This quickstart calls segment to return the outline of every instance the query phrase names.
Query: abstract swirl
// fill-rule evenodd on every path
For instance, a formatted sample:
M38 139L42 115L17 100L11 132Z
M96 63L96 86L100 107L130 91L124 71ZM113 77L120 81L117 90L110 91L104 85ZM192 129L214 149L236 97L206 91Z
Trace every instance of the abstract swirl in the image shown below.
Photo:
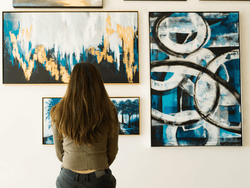
M242 145L241 103L240 84L240 64L238 26L238 13L233 12L231 13L150 13L150 17L151 77L151 104L152 134L151 142L152 146L190 146L213 145Z

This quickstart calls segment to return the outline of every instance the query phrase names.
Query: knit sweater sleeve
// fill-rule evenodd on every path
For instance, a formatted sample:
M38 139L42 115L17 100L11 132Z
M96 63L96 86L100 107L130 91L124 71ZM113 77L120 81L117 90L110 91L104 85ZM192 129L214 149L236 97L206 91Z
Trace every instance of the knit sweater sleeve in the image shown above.
M118 150L118 143L119 129L118 129L115 135L107 140L107 153L109 167L112 164L116 157ZM115 123L116 122L118 127L119 127L119 123L118 119L117 112L116 108L114 106L114 114L113 118L115 119Z
M108 161L109 167L112 164L116 157L118 150L118 139L119 133L120 132L116 133L113 137L108 139L107 142L107 149L108 149L107 151Z
M62 162L64 152L63 147L63 140L59 140L58 138L58 134L59 134L57 129L56 126L52 126L53 136L54 144L57 158Z

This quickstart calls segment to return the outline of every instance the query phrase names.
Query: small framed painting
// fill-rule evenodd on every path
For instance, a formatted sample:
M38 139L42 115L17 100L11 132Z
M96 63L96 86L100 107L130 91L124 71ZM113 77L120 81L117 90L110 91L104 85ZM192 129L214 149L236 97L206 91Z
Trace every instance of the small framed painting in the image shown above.
M118 114L118 119L120 123L120 129L119 131L120 135L139 135L139 124L140 120L139 111L139 97L111 97L111 100L115 106L117 110Z
M241 95L240 52L239 33L239 12L149 12L150 41L151 99L151 146L162 146L166 147L179 146L242 146L242 118Z
M103 4L102 0L13 0L13 7L18 8L32 8L30 7L37 8L74 8L72 7L79 8L102 8Z
M123 0L126 1L150 1L154 2L159 1L187 1L185 0Z
M61 98L59 97L45 97L43 98L42 99L42 119L43 117L42 126L42 144L46 145L50 145L54 144L53 137L53 133L51 127L51 120L50 111L52 108L54 106L60 102Z
M140 120L139 111L139 97L110 97L111 100L115 106L117 110L118 114L118 119L120 123L119 134L122 135L139 135L139 124ZM42 100L42 144L45 145L52 145L54 144L53 137L53 133L51 127L51 119L50 112L51 108L60 102L61 98L59 97L43 97Z
M3 12L3 84L68 84L72 70L75 64L82 62L89 62L95 65L100 72L103 79L104 83L121 84L139 84L138 33L138 12L134 11L106 12L61 12L57 11L41 12Z
M199 0L202 1L236 1L234 2L239 1L237 2L242 1L250 1L248 0Z

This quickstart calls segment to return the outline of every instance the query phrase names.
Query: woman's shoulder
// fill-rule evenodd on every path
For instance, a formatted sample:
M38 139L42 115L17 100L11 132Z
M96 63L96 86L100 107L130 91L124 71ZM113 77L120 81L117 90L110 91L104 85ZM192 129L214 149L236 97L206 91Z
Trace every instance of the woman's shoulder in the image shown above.
M54 131L52 132L57 131L57 129L56 125L51 125L51 130Z

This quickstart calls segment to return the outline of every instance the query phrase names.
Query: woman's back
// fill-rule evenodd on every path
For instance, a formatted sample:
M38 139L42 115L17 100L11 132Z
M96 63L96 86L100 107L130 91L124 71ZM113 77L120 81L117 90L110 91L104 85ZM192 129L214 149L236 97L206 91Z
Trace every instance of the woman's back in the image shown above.
M64 168L71 169L79 171L90 170L94 170L92 169L99 170L108 169L112 163L118 151L118 131L113 137L109 138L109 129L105 129L102 130L104 138L90 145L82 144L84 145L76 145L74 141L68 137L64 137L62 141L57 139L58 135L58 131L56 127L52 126L54 141L55 139L55 146L58 159L62 162L62 167ZM118 115L114 109L114 116ZM109 123L107 122L101 122L104 123Z
M112 175L111 171L109 167L115 159L118 149L118 143L119 125L116 108L111 101L106 91L100 74L97 68L92 63L78 63L73 69L66 93L60 102L55 106L51 110L53 136L57 157L62 163L62 169L57 181L57 187L62 187L62 182L66 183L66 179L70 188L84 185L84 187L103 187L110 184L115 185L115 179ZM81 178L91 176L91 182L83 179L79 185L79 174ZM89 173L81 176L81 173ZM110 180L105 180L109 177ZM64 185L63 187L68 187Z

